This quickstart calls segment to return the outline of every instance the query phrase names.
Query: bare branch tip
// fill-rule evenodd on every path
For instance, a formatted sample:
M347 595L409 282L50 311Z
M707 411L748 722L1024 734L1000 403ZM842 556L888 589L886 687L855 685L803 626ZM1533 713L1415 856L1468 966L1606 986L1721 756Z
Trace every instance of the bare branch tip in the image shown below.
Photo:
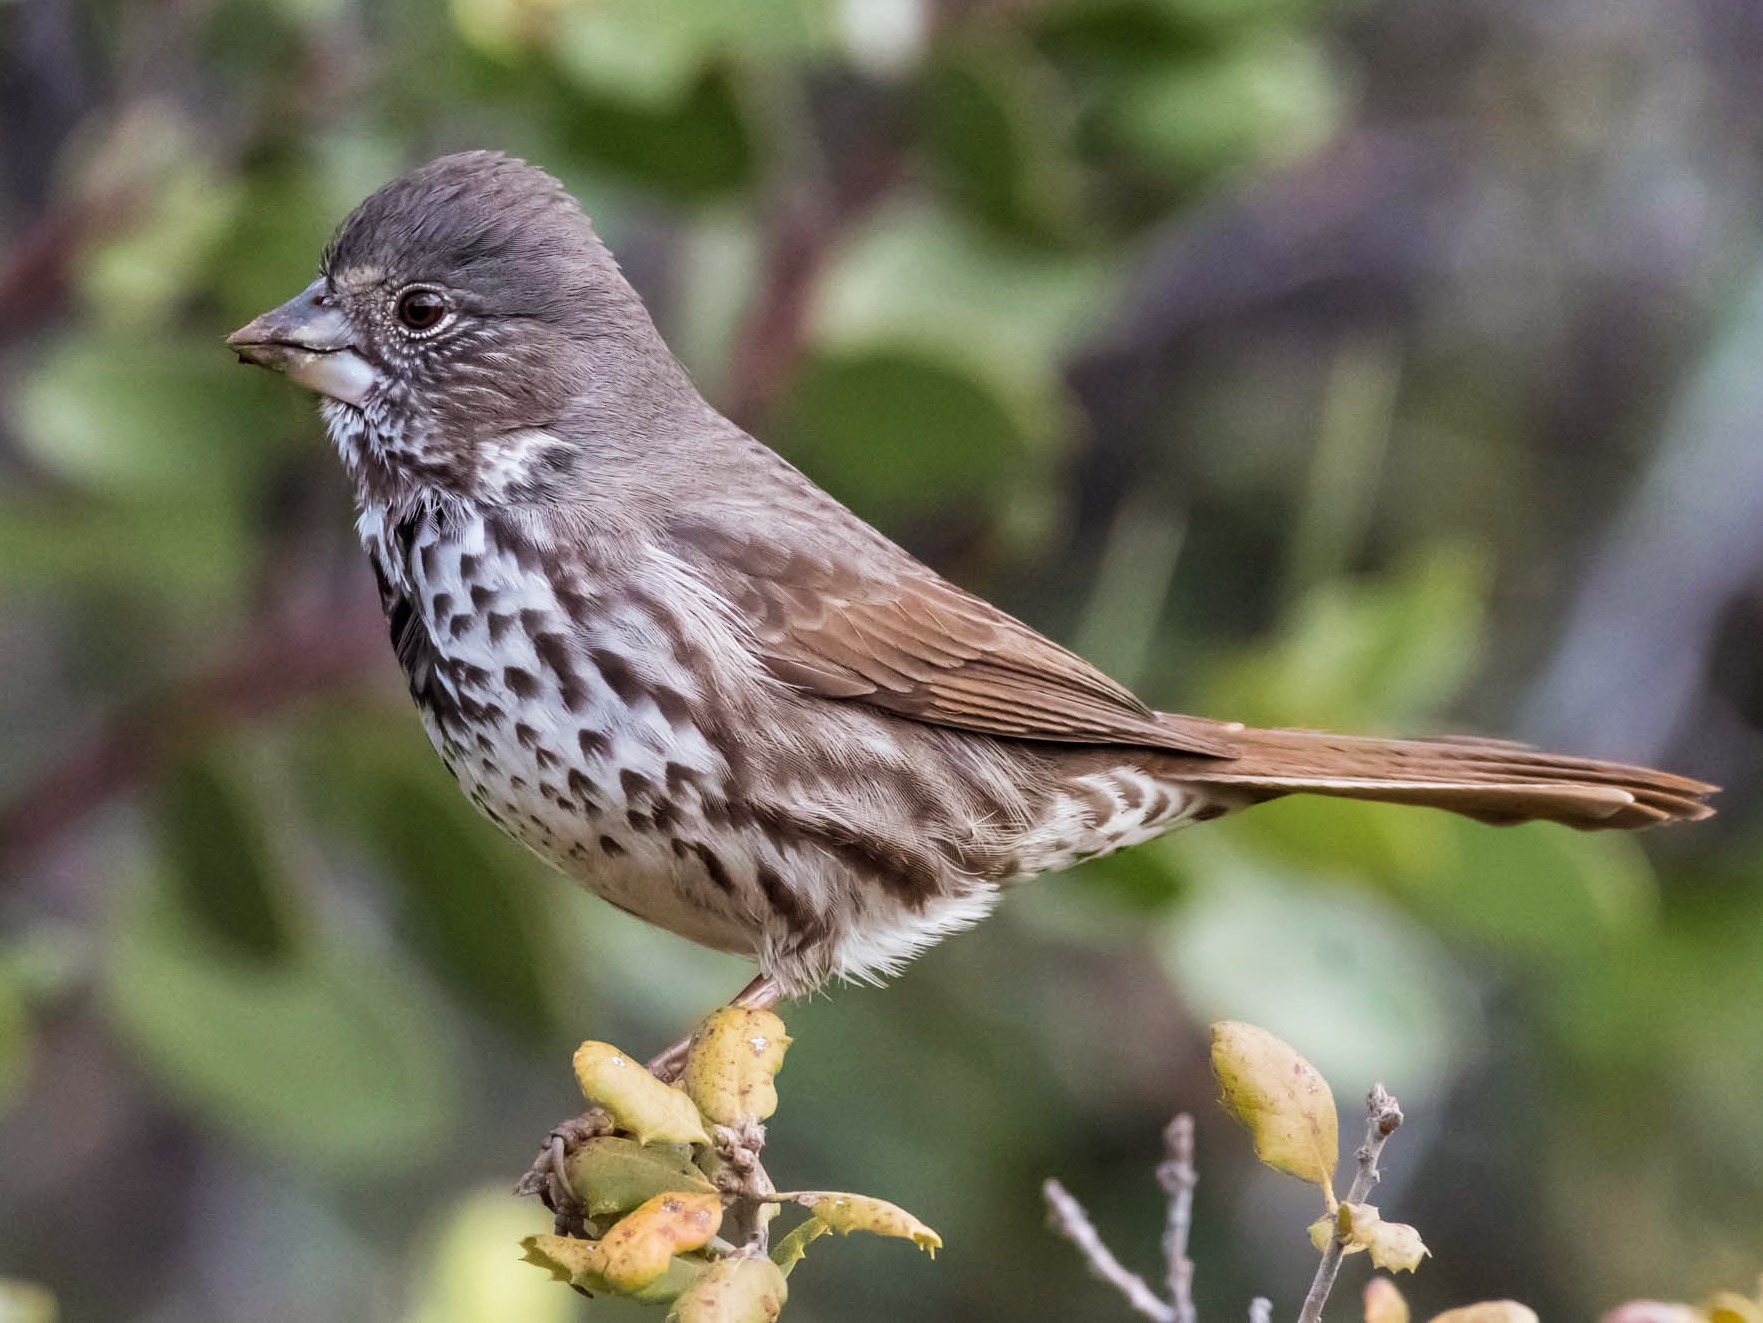
M1157 1167L1155 1173L1159 1184L1165 1193L1174 1196L1193 1189L1197 1179L1194 1163L1194 1122L1190 1113L1177 1114L1164 1130L1165 1158Z
M1379 1082L1370 1092L1367 1099L1367 1110L1376 1125L1377 1133L1386 1138L1400 1126L1404 1119L1398 1100Z

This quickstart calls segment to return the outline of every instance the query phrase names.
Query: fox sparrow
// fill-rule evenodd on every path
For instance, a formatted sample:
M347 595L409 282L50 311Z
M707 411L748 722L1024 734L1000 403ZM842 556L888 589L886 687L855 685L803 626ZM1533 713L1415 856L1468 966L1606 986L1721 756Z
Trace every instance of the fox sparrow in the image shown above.
M360 504L359 532L377 577L393 643L432 742L473 803L509 834L612 904L702 944L755 957L761 973L743 997L759 1005L838 977L877 980L935 941L986 916L1010 883L1297 791L1438 808L1501 824L1542 818L1581 828L1631 828L1707 816L1711 786L1675 775L1478 740L1397 740L1284 730L1157 712L1077 656L920 564L715 410L698 395L577 204L548 173L496 153L445 156L380 189L341 224L310 287L229 337L239 355L313 389Z

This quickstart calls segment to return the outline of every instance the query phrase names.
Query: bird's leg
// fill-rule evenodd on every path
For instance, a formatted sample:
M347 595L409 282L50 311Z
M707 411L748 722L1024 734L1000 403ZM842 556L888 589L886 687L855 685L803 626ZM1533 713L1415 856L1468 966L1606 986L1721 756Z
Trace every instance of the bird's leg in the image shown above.
M755 976L727 1005L744 1010L766 1010L772 1008L782 998L782 989L770 975L761 974ZM649 1071L664 1082L673 1083L683 1071L693 1036L689 1034L647 1062Z
M593 1109L560 1125L550 1133L530 1168L515 1186L516 1195L537 1195L555 1215L558 1235L583 1235L585 1208L570 1186L567 1168L568 1157L588 1139L611 1132L615 1126L610 1115L601 1109ZM728 1005L744 1010L768 1010L781 999L782 989L768 974L756 976ZM649 1071L664 1082L673 1083L683 1071L692 1040L690 1034L647 1063Z
M570 1186L566 1163L570 1153L591 1137L609 1132L614 1128L611 1116L603 1110L593 1109L580 1116L564 1122L552 1130L527 1173L518 1182L514 1191L517 1196L536 1195L554 1213L556 1234L580 1236L584 1234L585 1207Z

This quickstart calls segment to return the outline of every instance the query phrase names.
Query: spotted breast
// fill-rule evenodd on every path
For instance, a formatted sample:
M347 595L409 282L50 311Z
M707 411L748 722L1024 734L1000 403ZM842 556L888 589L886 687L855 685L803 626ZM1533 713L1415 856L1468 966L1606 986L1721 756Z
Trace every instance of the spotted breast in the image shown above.
M785 987L807 988L834 976L875 978L892 972L926 944L989 913L1000 884L1165 831L1187 805L1143 770L1111 764L1077 777L1061 777L1027 745L999 742L1014 761L1008 774L985 775L967 740L853 705L838 715L838 763L812 765L800 750L826 716L761 667L727 606L681 562L654 546L601 557L579 537L562 553L539 522L463 504L419 502L395 518L369 504L360 521L397 654L431 740L473 804L511 836L616 906L704 945L755 956ZM905 828L892 840L875 832L877 807Z

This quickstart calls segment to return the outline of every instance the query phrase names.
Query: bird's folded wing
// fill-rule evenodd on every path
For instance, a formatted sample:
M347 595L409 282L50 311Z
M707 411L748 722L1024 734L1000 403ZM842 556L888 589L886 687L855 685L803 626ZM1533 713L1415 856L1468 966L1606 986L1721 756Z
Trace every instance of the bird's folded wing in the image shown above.
M752 630L766 664L777 677L808 693L866 704L924 722L1008 737L1069 743L1119 744L1220 757L1235 756L1217 725L1157 713L1088 663L987 602L950 584L888 544L889 555L835 559L712 525L676 525L673 534L705 556L700 563Z

